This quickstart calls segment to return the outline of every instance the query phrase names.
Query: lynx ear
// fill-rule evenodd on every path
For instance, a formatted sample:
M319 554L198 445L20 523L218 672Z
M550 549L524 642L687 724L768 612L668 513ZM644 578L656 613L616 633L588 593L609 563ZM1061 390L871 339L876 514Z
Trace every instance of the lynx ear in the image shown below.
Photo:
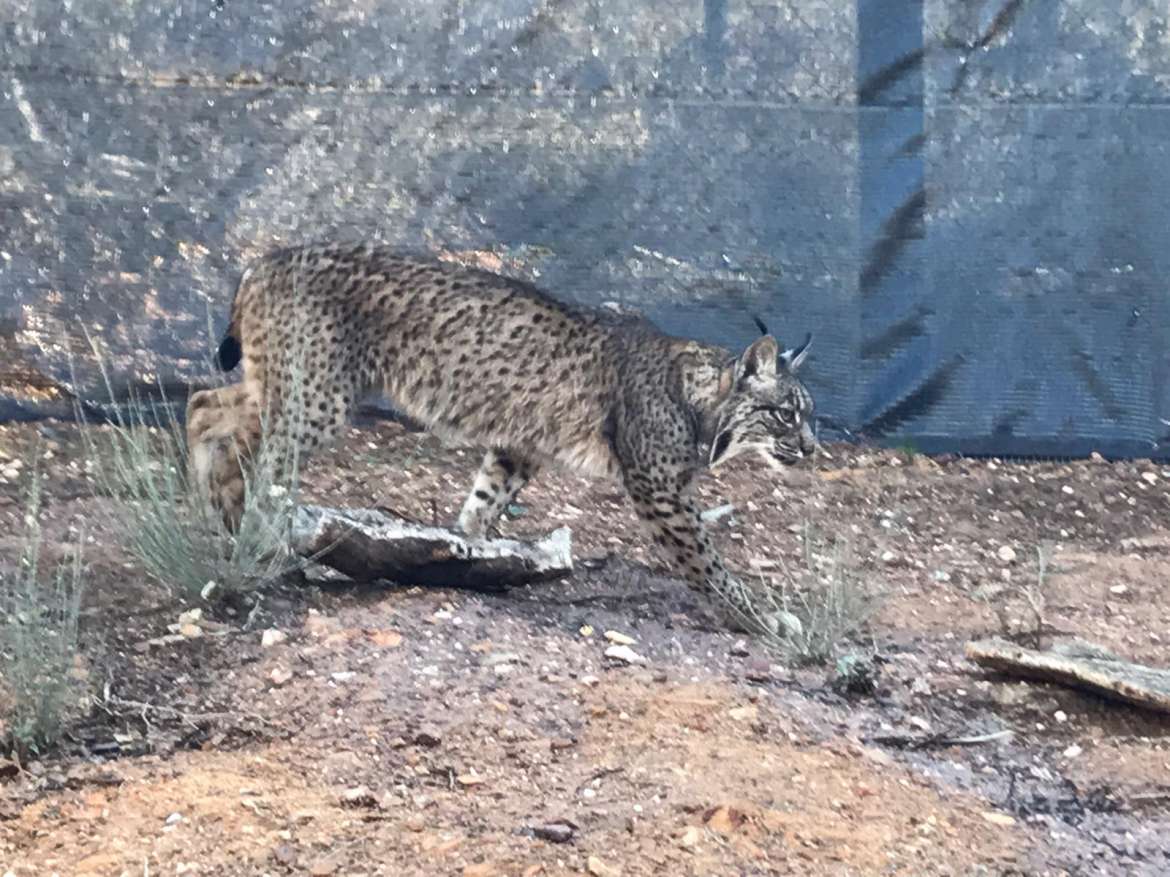
M739 358L736 369L738 379L752 376L767 377L775 377L777 370L777 360L779 353L779 347L775 339L770 335L763 335L750 345L747 349Z
M800 366L808 354L812 339L812 334L808 333L804 341L799 347L782 352L779 357L788 371L795 372Z

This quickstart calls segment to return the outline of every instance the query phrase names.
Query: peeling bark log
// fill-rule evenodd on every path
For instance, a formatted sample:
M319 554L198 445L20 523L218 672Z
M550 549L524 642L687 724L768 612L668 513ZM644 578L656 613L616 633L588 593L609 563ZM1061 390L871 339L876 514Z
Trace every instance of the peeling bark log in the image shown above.
M1115 656L1098 653L1071 653L1066 650L1039 651L1022 647L1001 639L997 638L968 643L966 650L967 658L984 667L1006 674L1065 685L1155 711L1170 713L1170 670L1154 668L1125 661Z
M566 575L572 570L571 533L562 527L539 541L529 542L507 539L471 539L445 528L424 526L371 509L336 509L305 505L298 509L292 525L292 550L359 581L389 580L402 584L499 592L517 585L548 580Z

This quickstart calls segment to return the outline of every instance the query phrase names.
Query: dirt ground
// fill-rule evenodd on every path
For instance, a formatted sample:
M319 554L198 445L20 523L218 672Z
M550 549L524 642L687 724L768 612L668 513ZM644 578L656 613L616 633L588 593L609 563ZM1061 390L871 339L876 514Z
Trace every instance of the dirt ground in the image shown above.
M781 667L752 640L721 630L708 606L662 570L617 487L547 471L523 494L525 514L504 527L508 533L538 534L563 524L572 528L577 569L569 579L493 596L454 591L310 584L269 593L255 618L207 621L199 638L163 638L186 606L146 578L120 550L102 502L91 498L73 426L47 423L0 428L0 525L8 552L22 512L12 460L26 460L36 440L47 441L45 517L49 541L63 547L83 522L91 534L83 627L88 685L99 702L73 723L62 746L39 762L5 770L0 791L0 871L10 874L403 875L849 875L1170 875L1170 721L1062 688L985 676L962 657L967 640L1036 625L1028 594L1042 594L1045 638L1082 637L1135 660L1166 666L1170 629L1170 469L1146 462L1008 463L839 446L815 465L764 477L744 463L703 479L704 505L736 504L715 528L733 566L771 577L778 561L799 562L803 530L845 538L860 581L881 600L860 648L875 650L881 674L873 695L842 697L828 684L828 669ZM391 423L353 429L344 448L314 464L306 477L309 499L335 505L384 505L423 519L452 520L479 457ZM627 664L604 657L606 630L627 634L645 664ZM1014 734L967 746L947 741L1006 730ZM281 630L288 639L263 647L265 629ZM1037 585L1037 549L1048 559L1044 581Z

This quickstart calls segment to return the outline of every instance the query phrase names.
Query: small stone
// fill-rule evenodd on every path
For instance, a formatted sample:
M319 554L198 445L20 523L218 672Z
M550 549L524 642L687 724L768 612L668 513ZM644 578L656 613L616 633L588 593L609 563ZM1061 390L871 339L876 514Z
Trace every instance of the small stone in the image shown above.
M1158 476L1156 472L1150 471L1141 472L1141 478L1148 483L1152 485L1158 481Z
M1128 587L1124 584L1118 584L1110 587L1109 592L1117 597L1125 594L1128 592Z
M622 661L628 664L641 664L646 663L646 658L633 651L628 645L611 645L605 649L604 654L607 657Z
M613 630L607 630L604 635L607 640L618 645L623 645L630 646L636 643L635 639L623 633Z
M417 745L432 748L439 746L441 742L441 737L435 729L429 728L420 729L414 736L412 741Z
M747 662L744 671L744 677L749 681L761 683L771 681L773 677L772 669L772 665L767 659L757 658Z
M746 640L741 639L732 644L729 650L729 655L736 657L745 657L750 654L750 650L747 644Z
M497 877L500 873L493 863L480 863L471 865L465 866L462 872L463 877Z
M594 628L590 625L586 624L587 625L582 625L579 629L579 634L583 637L587 638L592 636L594 632Z
M404 820L404 826L409 830L416 833L422 832L426 827L426 823L423 817L419 814L413 814Z
M492 666L521 661L521 656L516 653L494 653L486 656L483 660L484 666Z
M1015 818L1007 814L996 811L983 811L981 815L984 820L992 824L1000 826L1013 826L1016 822Z
M1054 718L1057 723L1064 723L1068 721L1068 715L1062 710L1057 710L1054 714Z
M1074 494L1074 489L1069 485L1064 485L1061 489L1063 494L1070 495Z
M709 811L705 814L704 821L708 828L725 836L731 835L741 827L747 820L746 815L734 807L720 806Z
M1082 747L1074 743L1063 751L1063 756L1068 759L1074 759L1081 755L1083 751Z
M290 843L281 843L272 849L272 857L277 864L291 868L296 864L297 856L296 850Z
M565 822L553 822L534 827L533 832L536 837L553 843L569 843L573 838L577 827L571 823Z
M178 632L181 637L185 639L196 639L203 636L203 630L199 625L192 623L185 623L180 625Z
M1016 560L1017 554L1015 550L1009 545L1002 545L997 551L997 557L1002 561L1006 563L1010 563Z
M195 608L181 612L177 620L180 626L187 624L198 624L203 618L203 612L201 608Z
M679 844L685 849L693 849L698 846L702 836L700 829L695 826L688 826L679 838Z
M339 671L331 674L330 678L336 683L343 684L353 679L356 673L352 671Z
M287 641L288 637L285 632L275 629L267 629L262 632L261 643L261 648L270 648L283 643Z
M388 649L394 649L400 647L403 641L403 635L397 631L385 629L378 629L368 633L368 638L373 645L379 648Z
M617 869L607 865L598 857L594 855L587 858L587 872L594 877L619 877L621 872Z
M182 821L183 817L179 812L173 812L167 816L164 823L169 826L171 825L175 825Z
M732 708L728 713L731 718L736 721L745 722L755 721L758 717L759 711L757 706L753 704Z
M334 856L329 856L316 860L310 867L308 873L314 877L327 877L336 873L340 866L340 861L338 857Z
M589 687L595 687L600 683L600 679L598 677L591 675L582 676L580 681L585 685Z
M472 771L457 776L457 782L464 787L472 787L483 784L486 779Z
M279 687L283 686L293 678L293 673L287 669L282 667L278 667L273 669L269 675L270 680L274 686Z

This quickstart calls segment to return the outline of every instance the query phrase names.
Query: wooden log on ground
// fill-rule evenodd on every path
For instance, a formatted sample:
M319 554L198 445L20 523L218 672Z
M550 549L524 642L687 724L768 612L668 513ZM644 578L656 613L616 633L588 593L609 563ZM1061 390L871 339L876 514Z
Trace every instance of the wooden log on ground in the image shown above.
M966 657L984 667L1010 675L1060 684L1089 691L1105 697L1159 712L1170 713L1170 669L1159 669L1129 662L1099 650L1054 649L1043 651L1026 648L998 638L967 643Z
M561 528L535 543L508 539L471 539L446 528L425 526L370 509L339 509L302 505L294 516L291 541L293 551L360 581L390 580L400 584L471 589L480 591L499 592L518 585L562 577L572 571L571 536L568 528Z

